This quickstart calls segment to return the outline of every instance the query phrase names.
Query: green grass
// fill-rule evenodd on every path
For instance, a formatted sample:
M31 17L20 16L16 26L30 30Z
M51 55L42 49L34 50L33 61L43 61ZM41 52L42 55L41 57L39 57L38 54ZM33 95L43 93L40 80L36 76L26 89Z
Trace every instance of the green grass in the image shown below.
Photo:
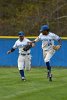
M46 77L46 69L42 68L32 68L30 72L26 71L25 72L25 76L26 74L27 81L24 82L23 80L22 82L17 68L0 68L0 100L67 100L67 69L61 68L54 68L52 69L53 77L53 81L51 82L50 83Z

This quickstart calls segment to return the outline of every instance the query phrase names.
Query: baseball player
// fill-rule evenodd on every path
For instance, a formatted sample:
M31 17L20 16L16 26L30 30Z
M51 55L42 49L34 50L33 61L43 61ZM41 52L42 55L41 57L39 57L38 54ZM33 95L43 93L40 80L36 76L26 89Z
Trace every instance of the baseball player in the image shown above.
M31 60L30 49L26 51L23 50L23 49L26 45L31 43L31 41L29 39L25 38L25 33L21 31L21 32L18 33L19 39L16 41L11 50L10 50L6 53L9 54L15 50L17 47L19 49L19 53L18 62L18 67L21 77L22 80L25 80L24 69L25 67L26 70L30 70L31 68Z
M47 25L43 25L40 30L40 35L33 41L36 42L40 40L42 41L42 47L43 53L43 57L47 67L48 73L47 71L47 75L49 79L49 81L52 81L52 76L51 71L50 60L51 58L54 54L56 50L60 49L61 45L61 38L57 35L51 32L50 31L49 26ZM58 41L58 45L56 47L54 44L54 40Z

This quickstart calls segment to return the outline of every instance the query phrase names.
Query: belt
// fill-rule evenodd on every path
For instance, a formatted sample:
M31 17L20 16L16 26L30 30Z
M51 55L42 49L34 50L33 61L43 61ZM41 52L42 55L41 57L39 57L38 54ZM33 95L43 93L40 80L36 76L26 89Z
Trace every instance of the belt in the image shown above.
M25 56L26 55L30 55L30 53L25 54L19 53L21 55Z
M47 51L49 50L44 50Z

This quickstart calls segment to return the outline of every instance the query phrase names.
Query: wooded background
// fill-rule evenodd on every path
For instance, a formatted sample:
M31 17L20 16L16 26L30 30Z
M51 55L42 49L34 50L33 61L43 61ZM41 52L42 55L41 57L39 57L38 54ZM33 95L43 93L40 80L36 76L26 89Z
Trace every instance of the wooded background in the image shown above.
M1 35L6 36L17 36L18 32L20 31L24 31L27 37L28 36L37 36L39 33L40 27L45 24L48 24L50 27L50 31L54 32L55 33L60 35L61 36L67 36L67 0L0 0L0 37Z

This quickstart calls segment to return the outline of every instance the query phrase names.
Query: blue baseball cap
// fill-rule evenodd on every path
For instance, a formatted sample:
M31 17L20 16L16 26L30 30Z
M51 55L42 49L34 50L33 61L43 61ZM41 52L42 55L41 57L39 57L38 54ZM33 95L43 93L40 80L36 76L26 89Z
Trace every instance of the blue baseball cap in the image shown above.
M25 36L25 33L21 31L18 33L18 36Z
M49 30L49 26L48 25L44 25L42 26L41 27L40 32L44 31Z

